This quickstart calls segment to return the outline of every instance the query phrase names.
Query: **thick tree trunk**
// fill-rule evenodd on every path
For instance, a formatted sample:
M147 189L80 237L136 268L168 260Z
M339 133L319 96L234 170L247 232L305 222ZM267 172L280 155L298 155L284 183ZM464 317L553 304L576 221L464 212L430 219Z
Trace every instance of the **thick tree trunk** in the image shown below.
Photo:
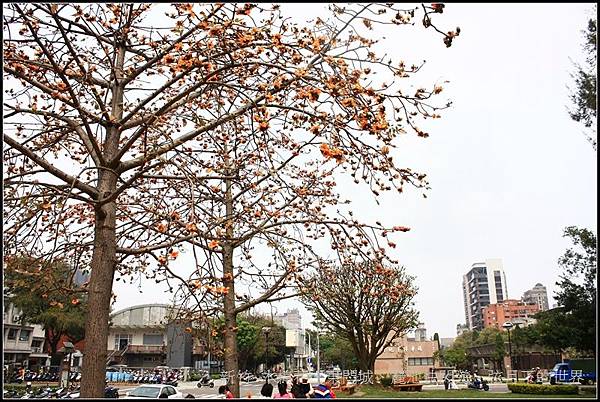
M112 202L104 205L96 213L96 230L94 244L94 249L91 266L91 276L89 286L88 312L85 326L86 344L83 360L83 372L81 384L81 398L100 398L104 396L109 314L112 294L112 287L116 262L116 239L115 226L116 204ZM114 178L111 183L117 184Z
M88 290L88 309L85 329L86 343L82 369L81 398L103 398L105 389L108 330L108 326L112 293L112 287L117 259L116 254L117 245L116 234L116 215L117 207L116 200L95 205L95 234L91 267L91 275ZM122 37L120 41L115 41L115 59L114 78L111 89L112 94L110 120L119 121L123 116L124 88L122 84L125 55L126 37ZM105 199L116 192L118 175L115 170L119 161L113 161L111 165L105 168L98 169L98 182L99 199ZM106 136L103 146L103 159L110 163L118 152L121 131L115 124L107 128Z

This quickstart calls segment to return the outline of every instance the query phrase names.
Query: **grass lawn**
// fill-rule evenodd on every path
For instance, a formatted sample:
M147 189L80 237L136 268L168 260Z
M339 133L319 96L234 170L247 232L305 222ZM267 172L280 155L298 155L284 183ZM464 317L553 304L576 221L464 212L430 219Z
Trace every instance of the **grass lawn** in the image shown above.
M595 398L595 395L591 393L583 395L540 395L505 393L498 393L473 390L424 390L420 392L414 392L398 391L380 386L374 385L361 385L353 395L349 395L341 392L335 393L338 398L436 398L463 398L467 399L474 398L483 398L487 399L498 398L521 398L526 399L539 398L543 399L550 398Z

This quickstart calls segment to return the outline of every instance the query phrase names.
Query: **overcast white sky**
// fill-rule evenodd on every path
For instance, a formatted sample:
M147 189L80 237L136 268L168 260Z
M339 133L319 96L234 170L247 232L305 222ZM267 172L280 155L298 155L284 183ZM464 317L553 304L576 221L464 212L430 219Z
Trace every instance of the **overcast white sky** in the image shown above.
M587 23L593 4L449 4L434 21L445 31L460 26L462 32L450 48L446 48L440 36L422 27L391 27L377 32L387 53L410 64L428 60L418 79L424 84L450 80L442 92L455 104L427 128L431 137L423 139L411 134L401 138L398 149L393 151L398 163L427 174L432 188L424 199L420 192L410 191L400 196L389 196L378 206L368 197L354 199L355 214L371 222L379 219L413 228L398 238L395 255L411 274L416 276L419 289L416 304L430 337L436 331L442 337L455 337L457 324L464 322L461 280L472 264L490 258L502 258L506 275L509 297L516 298L539 282L547 286L551 305L559 272L556 262L570 243L562 237L562 228L571 225L597 230L597 155L582 133L583 127L568 117L570 74L573 69L570 59L583 61L581 31ZM152 281L141 280L142 293L115 281L116 309L142 303L168 302L170 295ZM281 7L299 20L323 14L320 4L294 4ZM286 301L275 306L279 313L298 306L304 313L303 324L307 326L312 319L296 301Z

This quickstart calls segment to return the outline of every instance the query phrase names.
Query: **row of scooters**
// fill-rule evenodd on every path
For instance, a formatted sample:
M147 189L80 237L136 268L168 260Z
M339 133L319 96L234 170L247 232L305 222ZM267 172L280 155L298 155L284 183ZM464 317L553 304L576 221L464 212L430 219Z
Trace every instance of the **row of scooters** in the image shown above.
M61 375L57 372L49 372L37 373L33 371L27 371L22 378L17 373L12 377L10 382L18 383L29 382L37 382L41 381L48 382L54 382L59 381ZM73 382L77 382L81 380L81 373L77 372L72 372L69 377L69 381Z
M162 374L158 373L147 372L142 374L141 372L124 372L123 378L119 378L119 382L133 383L138 384L165 384L172 385L177 387L179 381L182 377L180 373L170 372L163 376Z
M20 393L15 390L3 390L3 399L75 399L80 397L80 387L71 388L54 388L48 387L46 388L36 388L35 390L30 388L26 389L24 393ZM104 398L118 398L119 396L118 389L114 387L109 386L105 388L105 393Z

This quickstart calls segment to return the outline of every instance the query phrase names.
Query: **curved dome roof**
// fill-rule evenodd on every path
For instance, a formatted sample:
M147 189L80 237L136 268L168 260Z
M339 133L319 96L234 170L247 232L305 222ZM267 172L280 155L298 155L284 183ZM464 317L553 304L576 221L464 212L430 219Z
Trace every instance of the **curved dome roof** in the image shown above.
M141 305L133 306L111 313L110 317L110 321L113 327L154 327L166 325L169 320L168 318L171 314L173 307L165 304L145 304Z

